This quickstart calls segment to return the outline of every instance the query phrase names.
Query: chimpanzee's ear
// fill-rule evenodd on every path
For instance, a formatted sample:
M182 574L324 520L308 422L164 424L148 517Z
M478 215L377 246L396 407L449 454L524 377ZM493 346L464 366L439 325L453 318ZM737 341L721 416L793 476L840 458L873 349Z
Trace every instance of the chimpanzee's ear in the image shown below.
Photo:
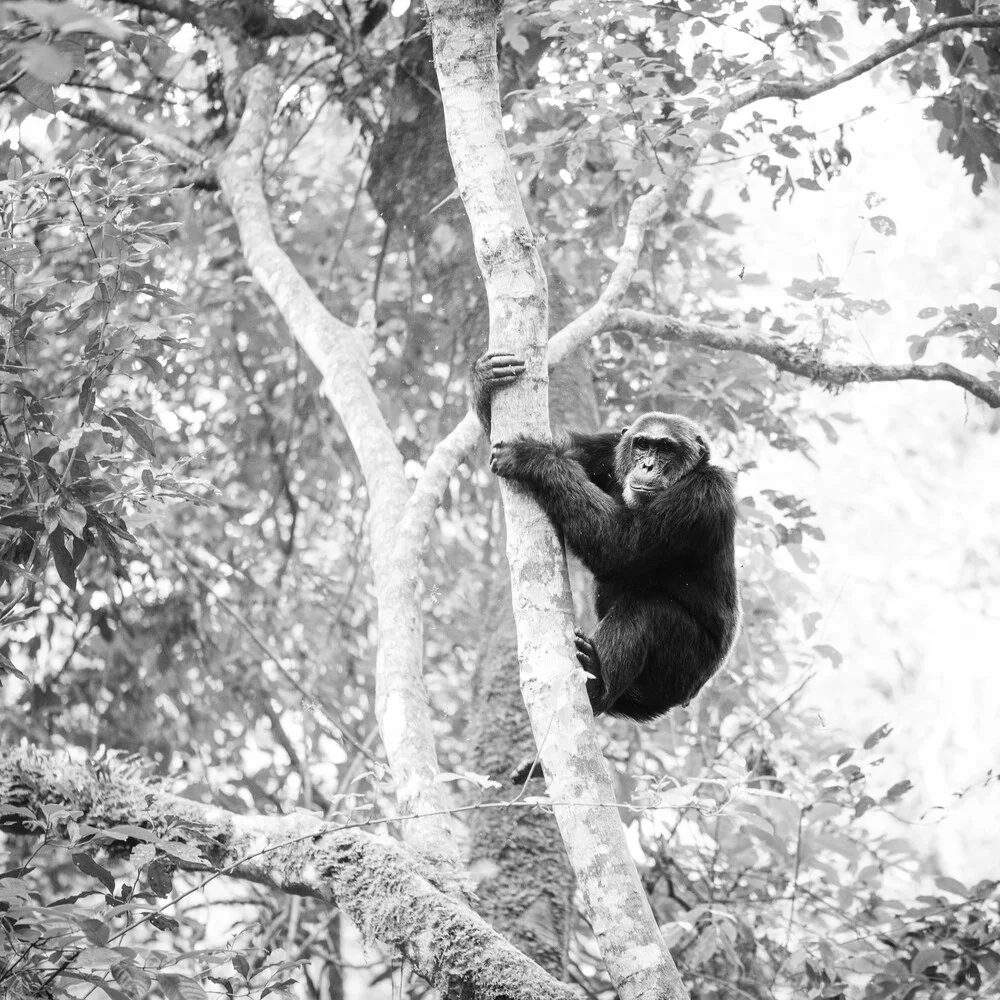
M707 460L710 456L710 451L709 446L702 435L698 434L695 439L698 452L698 456L699 460Z
M631 427L627 426L622 428L621 432L621 436L623 437L627 434Z

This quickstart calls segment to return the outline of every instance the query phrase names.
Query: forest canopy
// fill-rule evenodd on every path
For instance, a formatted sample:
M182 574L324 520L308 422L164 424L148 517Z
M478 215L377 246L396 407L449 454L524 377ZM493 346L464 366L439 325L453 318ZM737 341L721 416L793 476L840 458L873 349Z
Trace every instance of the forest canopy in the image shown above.
M1000 563L996 477L1000 380L996 231L1000 8L979 2L721 3L314 0L8 0L0 11L0 833L0 996L63 998L635 997L866 1000L949 1000L994 995L1000 987L1000 916L984 810L997 807L991 677ZM525 374L492 399L493 441L623 428L651 409L693 420L736 485L736 554L743 623L728 662L694 700L651 724L592 717L572 632L594 629L593 581L527 491L491 474L482 427L469 408L470 366L490 348L525 359ZM512 788L511 771L538 758L547 779Z

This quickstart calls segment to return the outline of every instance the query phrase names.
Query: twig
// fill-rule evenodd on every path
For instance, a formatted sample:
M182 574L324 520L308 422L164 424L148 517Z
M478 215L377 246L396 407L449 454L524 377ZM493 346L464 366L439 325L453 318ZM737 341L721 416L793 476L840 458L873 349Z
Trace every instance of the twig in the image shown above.
M750 91L735 99L735 108L739 109L761 100L772 97L790 100L803 100L832 89L871 70L875 67L909 49L948 31L979 27L986 28L1000 28L1000 15L969 14L945 19L922 27L882 45L860 61L821 80L812 82L783 80L763 81Z

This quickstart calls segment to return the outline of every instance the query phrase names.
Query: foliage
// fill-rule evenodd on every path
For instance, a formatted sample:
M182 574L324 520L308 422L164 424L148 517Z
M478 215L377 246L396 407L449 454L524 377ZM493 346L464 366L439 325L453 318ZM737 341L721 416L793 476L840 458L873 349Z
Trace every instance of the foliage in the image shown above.
M4 957L0 959L0 985L9 1000L75 995L81 985L98 991L112 1000L138 1000L157 988L166 1000L203 1000L220 989L229 997L290 997L298 962L288 961L280 950L209 948L179 950L171 944L182 926L169 912L175 902L174 871L177 857L186 858L193 849L188 844L159 837L136 825L96 830L79 824L65 807L47 807L39 818L25 817L39 832L29 854L0 875L0 924L5 938ZM45 900L60 882L72 880L78 884L73 894ZM119 862L101 863L93 854L110 849ZM123 857L122 847L132 844Z
M1 210L12 235L0 250L8 279L0 339L4 357L0 402L4 426L4 449L0 456L5 513L0 520L0 578L7 596L0 618L6 624L37 606L47 565L53 565L66 589L76 594L79 575L123 574L132 537L122 515L145 509L154 498L198 500L173 468L155 464L155 421L146 414L157 392L138 376L145 369L168 385L172 369L160 359L182 346L173 331L180 317L176 300L163 285L152 260L173 225L156 220L155 207L162 194L156 163L138 154L109 166L92 152L73 156L62 171L23 171L20 158L10 157ZM88 554L95 562L93 569L80 570Z
M133 135L34 122L71 86L102 110L166 136L188 129L200 151L223 147L228 113L210 35L129 5L22 2L0 6L22 102L8 122L23 125L22 149L4 148L0 397L0 597L4 738L137 754L189 796L247 811L365 808L375 817L392 815L374 730L372 676L377 637L367 558L364 484L339 418L318 401L317 379L246 272L232 226L205 181L170 169ZM804 684L842 655L824 639L809 588L824 538L809 499L769 484L742 498L739 543L746 625L733 664L704 697L656 730L607 727L648 888L671 947L701 1000L735 995L959 1000L1000 976L996 886L961 886L878 826L907 790L878 784L882 731L857 749L833 744L797 710ZM525 84L504 97L523 191L546 256L555 310L573 316L605 281L635 193L664 180L723 84L748 87L794 68L813 80L847 63L847 11L811 5L508 3L502 13L503 55ZM477 282L459 268L464 222L437 199L413 212L427 233L377 210L364 185L374 161L389 188L413 182L386 153L395 57L420 24L390 18L363 45L355 24L353 47L310 36L271 39L270 57L288 86L266 163L276 236L333 313L350 319L370 294L380 311L370 375L410 473L465 411L464 367L484 341L486 318ZM170 998L277 994L329 931L330 914L251 891L210 899L202 915L185 891L171 894L170 843L147 840L112 862L107 848L123 831L52 833L56 810L0 877L0 928L14 958L0 969L0 987L17 998L98 985L115 1000L159 990ZM743 291L764 278L742 273L737 218L694 178L649 237L628 304L694 321L727 323L807 351L837 349L855 316L886 304L854 294L835 274L802 275L760 307L747 307ZM814 428L835 441L838 425L804 405L800 388L751 355L650 342L617 330L591 345L605 423L646 407L680 411L707 425L719 456L745 471L766 446L808 456ZM425 555L425 661L443 766L462 775L468 698L485 594L497 566L497 500L488 478L470 461L447 492ZM944 150L962 160L978 191L996 151L993 45L987 33L905 51L893 65L914 94L925 95ZM712 138L712 155L735 164L746 198L814 197L851 165L849 123L818 135L767 105ZM994 308L969 302L920 315L932 325L909 338L910 358L948 350L995 370L1000 344ZM594 995L608 993L586 928L573 944L576 971ZM933 10L887 2L861 5L862 21L878 9L902 31ZM866 225L888 240L896 228L871 195ZM223 947L230 928L254 934L251 948ZM392 967L392 955L368 958L377 978ZM306 968L293 975L318 995L318 980ZM475 776L459 785L475 801ZM933 13L965 13L952 2Z

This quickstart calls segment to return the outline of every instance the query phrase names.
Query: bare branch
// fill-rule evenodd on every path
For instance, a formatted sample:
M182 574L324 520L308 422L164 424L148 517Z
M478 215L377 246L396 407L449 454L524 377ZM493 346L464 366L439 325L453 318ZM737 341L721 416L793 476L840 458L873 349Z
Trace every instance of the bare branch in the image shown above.
M952 17L925 26L886 43L858 62L821 80L812 82L780 80L761 82L752 90L735 99L735 110L771 97L790 100L803 100L832 89L871 70L875 67L909 49L948 31L979 27L988 28L1000 28L1000 15L987 15L976 14Z
M727 98L714 108L694 144L678 154L670 169L670 175L664 184L658 186L636 199L631 206L626 224L625 235L618 253L616 266L596 302L549 340L548 347L548 362L550 370L578 346L603 329L608 319L619 306L633 278L643 246L646 231L651 222L662 212L718 127L732 108Z
M211 172L204 155L181 140L160 129L134 118L120 118L104 110L67 100L61 103L59 110L74 118L116 134L132 138L145 143L151 148L180 164L201 171L207 178Z
M468 413L445 438L441 440L433 450L408 502L404 516L400 523L398 545L418 551L422 548L424 538L434 514L458 465L478 441L481 431L479 421L472 413Z
M950 382L961 387L993 408L1000 408L1000 383L977 378L947 363L931 365L831 362L826 360L820 351L807 345L786 345L748 333L728 330L706 324L688 323L672 317L657 315L633 309L622 309L605 324L605 330L619 328L668 341L694 344L718 350L736 351L761 357L783 371L803 376L821 385L840 386L856 382L889 382L909 380Z
M199 24L204 14L204 10L200 5L192 0L129 0L130 6L150 12L162 14L175 20L190 24Z
M176 859L182 869L213 872L338 905L370 941L377 940L390 951L400 951L419 973L446 994L475 998L496 998L498 981L512 1000L572 1000L577 995L567 986L554 980L472 911L437 887L440 873L390 839L324 822L317 813L300 812L286 816L242 815L165 792L134 775L134 769L111 756L103 760L99 769L33 748L0 748L0 828L30 834L39 832L37 824L26 822L25 813L42 815L41 806L58 804L65 810L80 811L82 821L100 830L122 825L143 827L153 836L190 845L202 854L204 862ZM124 853L131 847L118 840L117 844Z
M299 16L291 17L274 14L273 5L255 4L245 4L241 27L248 37L259 39L300 36L316 33L326 37L343 39L346 33L336 21L325 17L317 11L307 11ZM209 12L207 6L188 0L129 0L130 5L138 9L160 14L185 23L201 26ZM239 5L233 5L233 10L239 13Z

